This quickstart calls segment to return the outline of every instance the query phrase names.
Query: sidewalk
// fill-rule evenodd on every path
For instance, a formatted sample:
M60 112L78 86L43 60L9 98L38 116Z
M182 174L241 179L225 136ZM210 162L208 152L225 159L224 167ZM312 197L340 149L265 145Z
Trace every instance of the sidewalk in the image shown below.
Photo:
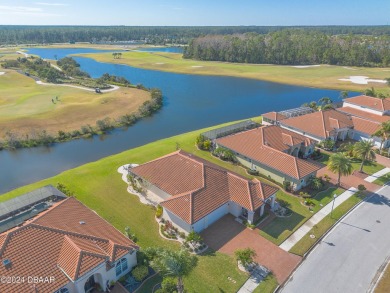
M368 182L372 182L384 175L385 175L390 172L390 168L386 167L388 168L385 168L377 172L372 175L365 178L364 180Z
M297 230L279 246L281 248L286 251L288 251L303 237L313 228L313 226L320 222L324 218L331 212L332 208L333 201L329 203L314 215ZM357 190L356 188L352 187L337 197L336 198L334 204L334 208L338 207L342 203L353 195Z
M268 275L269 271L264 268L260 266L257 268L252 272L251 273L250 277L239 290L237 293L252 293L264 278Z

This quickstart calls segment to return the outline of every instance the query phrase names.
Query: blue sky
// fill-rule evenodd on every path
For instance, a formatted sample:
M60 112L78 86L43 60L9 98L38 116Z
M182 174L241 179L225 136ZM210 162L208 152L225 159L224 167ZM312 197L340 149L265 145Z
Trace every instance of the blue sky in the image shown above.
M390 24L390 0L252 0L197 0L193 1L177 0L42 0L33 1L21 0L0 0L0 24L29 25L49 25L53 24L64 25L194 25L329 25L385 25Z

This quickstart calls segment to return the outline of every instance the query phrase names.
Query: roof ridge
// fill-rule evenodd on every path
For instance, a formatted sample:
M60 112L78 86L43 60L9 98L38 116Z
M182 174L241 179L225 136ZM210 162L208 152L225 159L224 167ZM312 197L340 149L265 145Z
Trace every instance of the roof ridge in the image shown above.
M2 245L0 248L0 257L1 257L5 250L12 236L17 233L20 233L20 231L25 230L30 227L32 227L32 225L33 224L29 223L25 225L17 228L7 233Z
M74 197L70 196L68 196L68 197L61 201L57 203L56 203L51 207L47 210L40 213L31 220L31 223L33 223L50 213L52 211L66 202L67 202L73 199L73 200L77 200Z
M252 195L249 184L251 183L249 181L245 182L247 183L246 185L249 197L249 201L250 205L252 211L254 211L254 207L253 202Z
M320 114L321 112L322 123L322 127L324 128L322 128L325 138L327 137L325 122L324 113L321 109Z
M293 157L294 159L295 167L297 174L297 178L300 178L300 175L298 166L297 157Z

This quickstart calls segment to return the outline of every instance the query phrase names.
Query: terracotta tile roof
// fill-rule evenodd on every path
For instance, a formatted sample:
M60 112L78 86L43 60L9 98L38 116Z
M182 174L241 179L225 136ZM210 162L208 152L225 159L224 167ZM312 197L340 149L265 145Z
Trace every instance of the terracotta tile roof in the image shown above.
M291 127L306 133L317 137L323 139L327 138L333 134L334 128L338 129L343 128L351 128L353 125L351 120L347 114L339 112L335 110L327 110L325 111L319 111L312 113L283 120L282 125L287 127Z
M68 198L44 212L23 226L7 231L0 235L0 260L9 259L12 264L8 269L0 264L0 275L31 276L54 276L55 282L51 283L40 283L36 285L37 292L52 292L62 287L68 283L70 278L75 280L93 268L101 264L105 264L107 260L114 261L132 249L136 250L137 246L95 213L73 198ZM16 285L0 284L0 292L36 292L27 282ZM80 224L80 221L85 221L85 224Z
M283 133L290 133L294 141L294 144L300 143L309 144L311 140L301 135L276 126L271 126L267 127L262 127L218 139L217 143L234 151L252 159L270 168L295 179L300 179L319 170L319 167L307 161L295 157L283 152L285 150L290 148L283 143Z
M349 107L341 107L343 108L338 108L335 110L345 113L350 114L354 116L366 119L372 121L381 123L390 120L390 116L388 115L378 115L361 110Z
M278 121L283 120L287 118L286 116L277 112L267 112L269 113L262 114L262 116L269 119L274 121Z
M181 178L186 177L185 171L189 173L194 180L203 183L198 189L193 190L193 185L186 181L186 189L182 187L182 194L174 195L160 204L164 207L169 210L189 224L195 223L216 209L228 202L232 201L252 211L263 205L263 201L278 191L278 188L256 181L251 181L202 159L182 151L178 151L145 164L148 165L147 169L141 165L132 169L136 169L135 173L154 185L161 182L161 176L158 172L165 172L174 168L169 164L174 163L175 171L172 176L164 176L165 180L162 190L170 194L170 190L176 191L179 187ZM192 166L193 170L189 170L189 166ZM142 170L142 177L140 174L139 170Z
M374 134L381 126L381 124L377 122L371 121L357 117L352 116L352 120L354 125L354 130L370 135Z
M364 95L348 98L343 100L344 102L349 103L360 106L372 109L383 112L389 110L390 110L390 100L389 98L385 99L375 98L377 97L372 97Z
M153 178L153 184L171 195L176 195L191 191L200 189L204 185L203 178L204 178L203 171L203 164L190 157L182 156L175 156L171 154L170 155L162 157L158 159L159 169L155 168L156 160L145 163L131 169L133 173L149 181L149 178Z

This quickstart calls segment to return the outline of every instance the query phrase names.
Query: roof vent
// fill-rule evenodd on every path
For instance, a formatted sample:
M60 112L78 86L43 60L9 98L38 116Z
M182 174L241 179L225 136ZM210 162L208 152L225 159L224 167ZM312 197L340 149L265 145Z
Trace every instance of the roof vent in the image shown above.
M79 221L79 224L82 225L86 224L86 222L84 221Z
M2 262L5 268L6 267L7 268L11 266L11 261L8 259L4 259Z

